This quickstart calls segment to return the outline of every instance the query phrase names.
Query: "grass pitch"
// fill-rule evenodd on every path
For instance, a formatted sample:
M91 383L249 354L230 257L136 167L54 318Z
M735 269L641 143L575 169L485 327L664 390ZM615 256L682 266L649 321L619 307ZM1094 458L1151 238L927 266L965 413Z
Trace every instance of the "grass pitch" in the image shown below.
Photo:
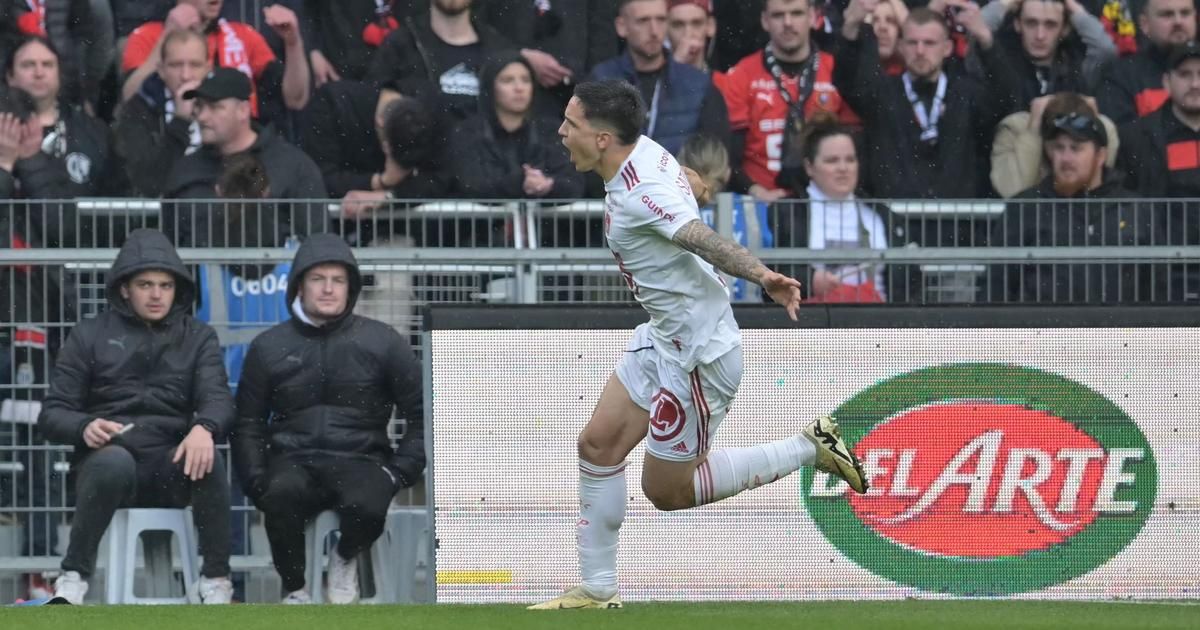
M0 609L0 628L18 630L116 630L233 629L240 630L325 630L345 628L354 630L451 629L576 630L650 628L654 630L777 630L788 628L831 630L954 630L1031 628L1052 630L1071 629L1200 629L1200 605L997 601L902 601L898 602L724 603L634 603L621 610L555 611L527 611L518 606L291 606L237 605L226 607L173 606L150 607L62 606Z

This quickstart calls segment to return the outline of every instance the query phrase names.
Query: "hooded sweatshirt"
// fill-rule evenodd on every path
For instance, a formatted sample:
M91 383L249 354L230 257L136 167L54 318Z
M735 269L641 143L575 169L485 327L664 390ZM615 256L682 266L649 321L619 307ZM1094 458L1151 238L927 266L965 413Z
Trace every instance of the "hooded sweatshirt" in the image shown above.
M531 67L519 54L510 54L484 67L480 79L479 113L458 124L452 135L452 150L456 190L463 196L481 199L504 198L524 198L525 163L540 170L554 181L554 186L544 198L551 199L575 198L583 194L583 179L570 163L568 155L557 135L558 122L538 117L536 103L532 101L523 125L511 133L502 127L496 114L495 83L497 76L510 64L519 63L529 71L532 78L536 76Z
M51 441L76 446L76 455L90 451L82 438L85 426L97 418L137 426L114 440L138 458L178 446L194 425L204 426L218 439L233 424L234 406L215 331L189 314L196 295L195 284L172 245L159 230L139 229L130 234L107 275L108 310L75 326L60 352L38 423L41 430ZM144 271L166 271L175 278L175 296L167 316L154 323L141 319L121 294L122 285Z
M296 253L288 283L287 303L292 306L292 318L269 329L250 343L237 393L238 417L231 439L233 459L245 491L254 500L264 492L269 462L276 457L319 454L366 458L383 465L402 488L417 482L425 466L424 419L419 367L409 342L389 325L351 313L363 286L358 266L349 246L334 234L311 235ZM349 275L347 306L339 316L317 326L297 314L301 286L307 270L324 263L343 264ZM393 451L387 433L394 406L407 423L403 438Z

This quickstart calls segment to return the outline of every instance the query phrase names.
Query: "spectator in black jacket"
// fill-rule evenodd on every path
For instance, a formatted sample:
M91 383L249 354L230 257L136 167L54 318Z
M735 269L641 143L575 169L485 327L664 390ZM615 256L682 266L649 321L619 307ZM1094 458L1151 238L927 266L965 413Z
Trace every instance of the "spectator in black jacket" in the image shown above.
M73 105L82 105L86 102L94 108L98 101L100 83L112 62L112 34L103 30L104 25L111 27L111 16L94 15L90 0L7 0L13 7L13 17L19 30L24 35L48 38L60 53L63 100Z
M481 199L500 198L535 198L564 199L577 197L583 193L583 181L572 165L557 133L558 122L539 117L534 106L534 71L522 56L515 55L489 64L481 74L480 113L459 124L452 135L451 153L457 192L465 197Z
M1144 197L1181 199L1179 202L1157 204L1166 216L1169 244L1192 246L1200 244L1200 204L1195 201L1200 195L1200 45L1190 41L1172 51L1168 70L1162 77L1170 99L1156 111L1121 127L1121 149L1117 165L1125 175L1124 184ZM1200 301L1200 265L1171 266L1172 283L1170 301Z
M192 110L199 125L203 148L178 160L168 177L164 192L164 197L187 200L216 198L215 184L222 170L222 161L229 156L246 151L255 154L266 168L273 198L298 200L318 200L327 197L319 168L299 149L289 144L268 128L260 128L252 124L250 103L251 87L249 78L235 69L221 67L210 72L197 88L183 93L183 99L197 99ZM181 245L208 246L213 228L224 224L224 217L206 204L177 203L166 207L163 222L164 230ZM321 203L294 202L279 205L274 234L263 234L262 246L282 245L289 236L301 236L326 230L326 210Z
M1116 58L1116 46L1097 17L1093 16L1076 0L1003 0L989 3L982 9L982 16L995 35L997 44L1008 63L1012 63L1020 75L1022 91L1017 96L1017 106L1026 107L1034 98L1060 92L1091 94L1100 66Z
M379 142L384 158L382 170L371 177L371 190L353 190L345 194L342 218L350 219L363 218L366 213L393 199L408 200L434 199L444 196L452 187L453 173L447 165L448 157L444 146L439 146L437 138L444 135L425 100L401 95L385 105L380 119L376 122ZM372 222L372 229L384 228L383 233L375 234L387 240L399 234L393 231L397 226Z
M1145 197L1200 198L1200 45L1190 42L1173 51L1168 71L1161 77L1170 99L1154 112L1131 123L1121 127L1122 152L1117 163L1127 176L1123 183Z
M415 81L427 82L440 97L433 113L438 116L449 115L456 123L478 112L479 72L487 62L515 49L510 40L492 28L472 18L472 0L431 0L428 14L405 18L402 24L388 35L376 53L367 78L380 82L397 81L407 84Z
M384 170L385 157L380 138L387 106L402 96L400 89L393 82L383 85L367 82L341 80L328 83L317 90L306 111L301 140L301 147L321 169L327 191L332 198L340 199L352 190L381 191L385 188L380 176Z
M615 37L609 20L593 32L588 23L588 5L596 2L557 0L489 0L480 7L480 19L508 37L533 69L539 90L542 95L539 105L554 115L559 115L572 95L573 85L587 75L587 58L592 38Z
M305 40L309 47L309 60L315 84L318 88L327 83L342 80L360 81L365 77L372 56L390 32L396 29L404 18L405 3L370 0L342 0L335 2L324 0L304 0L299 14Z
M8 86L26 91L33 99L36 111L33 119L33 128L41 132L40 150L33 151L36 140L33 134L25 136L30 144L21 151L21 158L14 165L12 175L20 184L20 196L29 199L64 199L93 196L116 196L124 193L124 174L111 147L110 132L105 124L86 113L81 107L70 105L60 99L60 75L57 52L49 41L39 37L26 37L6 61L6 81ZM79 223L82 234L76 234L75 208L72 204L55 204L40 209L41 231L45 246L101 246L90 222Z
M872 8L872 0L852 0L845 12L840 53L834 71L834 83L842 96L864 121L869 165L866 187L873 196L893 198L975 198L989 192L986 148L1000 119L1015 108L1016 81L1012 70L1003 63L993 43L993 35L981 18L979 6L967 0L949 0L945 3L956 10L954 20L971 34L992 84L987 85L966 76L945 72L943 66L953 50L950 35L942 15L926 9L913 9L903 25L900 47L907 71L896 77L883 76L873 31L860 28Z
M233 457L246 494L264 514L274 562L287 594L284 603L303 603L311 599L305 583L305 524L323 510L332 509L339 513L341 537L330 559L327 593L330 603L353 603L359 596L356 559L383 532L388 506L397 490L417 483L426 464L419 367L407 340L385 323L352 314L363 283L351 248L334 234L320 234L307 239L296 254L286 293L293 319L270 328L251 343L237 392L238 418L232 437ZM394 405L406 422L406 430L395 451L390 445L387 429Z
M206 37L192 29L179 29L165 34L161 48L162 59L156 75L143 83L137 94L122 106L114 130L117 154L122 158L134 195L155 198L162 196L165 184L163 173L170 173L176 162L186 154L193 153L201 147L200 127L193 117L194 100L182 98L183 93L195 89L210 69Z
M1142 246L1166 244L1164 231L1151 203L1138 203L1135 194L1123 188L1117 174L1104 168L1107 155L1107 133L1098 118L1085 114L1071 113L1043 121L1044 148L1051 165L1051 174L1038 185L1017 195L994 225L989 245L1009 247L1098 246ZM1158 264L1032 264L996 265L989 270L990 295L993 302L1111 304L1165 299L1166 273Z
M198 594L205 603L229 603L232 595L230 576L230 494L222 456L214 445L233 423L235 410L217 337L213 329L189 315L196 296L195 284L173 247L159 231L140 229L130 234L107 275L108 311L76 324L58 358L38 424L50 441L75 446L72 469L76 487L76 506L69 544L54 591L75 605L83 601L102 537L117 509L123 507L182 507L192 504L203 560Z
M1138 18L1138 31L1145 37L1136 54L1115 60L1101 71L1102 80L1097 92L1099 110L1119 125L1130 122L1156 111L1169 98L1162 84L1162 77L1168 70L1168 57L1171 47L1195 40L1197 29L1196 9L1192 0L1145 0Z

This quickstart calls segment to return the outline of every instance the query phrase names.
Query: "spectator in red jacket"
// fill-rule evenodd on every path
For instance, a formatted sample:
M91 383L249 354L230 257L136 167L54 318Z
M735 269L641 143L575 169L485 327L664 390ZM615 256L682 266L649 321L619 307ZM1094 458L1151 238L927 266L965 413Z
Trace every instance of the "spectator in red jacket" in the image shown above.
M833 84L834 56L817 49L811 38L814 17L810 0L767 0L762 11L762 25L771 37L767 47L744 58L731 69L722 87L734 133L733 151L734 173L729 188L736 192L748 192L761 201L774 201L790 193L775 181L782 170L788 146L797 144L799 131L805 120L819 111L832 112L844 123L857 124L858 120Z

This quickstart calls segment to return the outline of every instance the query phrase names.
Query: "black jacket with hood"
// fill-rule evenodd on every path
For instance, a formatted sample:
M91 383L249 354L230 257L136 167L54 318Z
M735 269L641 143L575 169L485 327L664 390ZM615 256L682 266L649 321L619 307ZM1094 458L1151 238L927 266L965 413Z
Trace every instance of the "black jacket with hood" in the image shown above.
M536 78L532 67L517 53L500 58L484 67L480 79L480 112L457 125L451 137L456 190L461 196L480 199L506 199L525 198L524 187L525 174L522 165L527 164L543 171L546 176L554 179L554 186L544 198L563 199L579 197L583 192L583 178L574 168L557 134L558 122L538 117L536 104L531 102L529 112L524 124L514 132L508 132L501 126L497 117L494 90L495 79L509 64L520 63Z
M307 238L296 254L288 284L287 300L293 311L292 318L269 329L251 342L237 391L237 421L231 437L233 459L246 495L255 500L265 491L265 474L271 458L319 453L368 458L386 467L402 488L418 481L425 466L423 401L418 363L408 341L389 325L351 313L363 285L351 248L335 234L317 234ZM319 327L303 322L296 314L297 297L306 271L321 263L340 263L349 270L350 283L347 307L343 314ZM394 451L390 445L387 430L394 406L407 423L407 430Z
M177 447L194 425L204 426L219 440L234 421L235 407L215 330L188 314L196 296L195 283L173 247L161 232L141 228L130 234L107 275L106 292L110 309L94 318L76 324L59 354L37 425L50 441L75 446L76 458L90 451L82 438L85 425L98 418L137 426L114 440L138 458ZM120 286L136 274L151 270L167 271L176 278L175 297L168 316L152 325L139 318L120 294Z

